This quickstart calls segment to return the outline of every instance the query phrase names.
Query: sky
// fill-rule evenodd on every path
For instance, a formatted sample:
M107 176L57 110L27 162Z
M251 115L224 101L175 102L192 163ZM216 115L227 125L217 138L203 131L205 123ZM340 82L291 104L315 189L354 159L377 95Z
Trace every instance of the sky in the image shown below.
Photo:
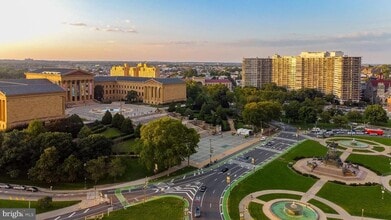
M241 62L244 57L267 57L275 54L286 55L297 55L302 51L332 51L339 50L350 56L361 56L363 63L391 63L391 1L387 0L121 0L0 0L0 59L22 59L26 58L52 60L153 61L199 61L222 62Z

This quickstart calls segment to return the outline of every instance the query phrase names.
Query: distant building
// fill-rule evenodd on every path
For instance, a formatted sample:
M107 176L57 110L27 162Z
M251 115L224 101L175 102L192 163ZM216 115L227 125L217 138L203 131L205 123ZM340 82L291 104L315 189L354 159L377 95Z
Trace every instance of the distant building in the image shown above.
M221 85L219 84L226 86L231 92L232 90L232 82L228 79L205 79L205 84L206 86L211 85Z
M145 64L140 63L135 67L130 67L126 62L123 66L119 65L117 66L113 66L110 71L110 76L126 76L139 77L143 77L158 78L160 75L159 69L155 67L151 66L147 66L146 62Z
M0 80L0 130L12 129L13 128L20 125L26 125L32 120L36 119L44 121L62 118L65 116L65 111L66 93L64 89L46 79L10 79L6 80Z
M85 103L93 100L94 89L94 83L93 79L94 75L88 72L78 69L52 68L42 68L44 69L39 69L25 73L26 79L47 79L53 83L58 85L62 87L66 92L66 104L70 105L75 104Z
M186 101L186 84L183 80L176 78L157 78L135 77L131 77L121 76L115 77L111 76L111 77L98 76L94 78L95 86L102 86L104 90L103 99L104 100L116 101L125 100L127 94L131 91L136 91L138 96L138 100L148 104L164 104L173 102Z
M352 57L344 56L342 51L333 51L329 52L303 52L298 56L283 56L275 55L271 58L244 58L242 63L243 73L243 86L251 86L261 88L264 83L273 82L288 89L295 90L305 88L311 88L316 89L326 94L334 94L341 102L348 101L358 102L360 98L360 85L361 57Z
M228 79L207 79L204 77L192 77L191 80L197 82L198 82L205 86L212 85L216 85L221 84L225 86L226 86L231 92L233 88L232 86L232 82Z
M377 79L372 79L367 82L365 91L364 96L373 104L384 104L388 103L391 104L391 90L390 88L391 84L391 80Z
M248 86L256 87L257 88L261 88L264 84L272 82L272 59L270 58L243 58L242 67L242 85L243 87Z

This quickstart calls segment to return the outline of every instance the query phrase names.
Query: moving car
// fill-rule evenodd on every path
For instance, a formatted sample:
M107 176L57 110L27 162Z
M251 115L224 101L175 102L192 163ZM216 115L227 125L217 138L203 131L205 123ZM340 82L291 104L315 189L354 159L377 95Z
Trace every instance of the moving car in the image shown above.
M205 192L207 188L205 185L202 185L200 189L200 192Z
M38 191L38 188L34 187L35 186L31 186L26 188L27 191L36 192Z
M26 187L23 185L17 185L12 187L14 188L12 189L21 190L26 190Z
M0 189L10 189L13 187L11 185L7 184L0 184Z
M224 173L228 171L230 169L226 167L224 167L224 169L223 167L221 171Z
M194 216L195 218L199 218L201 215L200 207L196 207Z

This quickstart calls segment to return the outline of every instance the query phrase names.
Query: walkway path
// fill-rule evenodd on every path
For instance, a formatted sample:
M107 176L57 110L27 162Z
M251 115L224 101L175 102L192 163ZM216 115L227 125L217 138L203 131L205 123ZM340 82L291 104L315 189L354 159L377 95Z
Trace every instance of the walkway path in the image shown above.
M320 179L303 195L300 201L305 202L305 203L314 198L319 191L327 181L328 180Z

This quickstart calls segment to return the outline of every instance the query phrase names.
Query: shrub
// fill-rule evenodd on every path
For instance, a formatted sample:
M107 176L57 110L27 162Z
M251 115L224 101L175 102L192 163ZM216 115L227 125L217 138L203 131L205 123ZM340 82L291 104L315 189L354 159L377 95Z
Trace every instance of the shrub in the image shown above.
M52 207L52 197L47 196L45 197L44 197L38 200L37 203L38 207L40 207L42 209L47 209L51 207Z

